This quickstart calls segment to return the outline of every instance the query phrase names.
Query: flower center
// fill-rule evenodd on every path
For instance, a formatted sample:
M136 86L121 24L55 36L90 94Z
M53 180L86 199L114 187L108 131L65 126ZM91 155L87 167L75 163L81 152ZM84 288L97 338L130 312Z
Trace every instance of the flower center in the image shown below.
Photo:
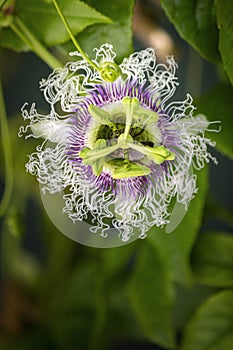
M100 108L94 105L90 105L88 110L92 118L90 126L91 133L91 137L88 141L88 147L83 148L78 155L82 158L84 164L92 166L92 171L96 176L100 175L103 171L110 173L112 177L116 179L147 175L151 173L150 166L151 162L158 164L175 159L175 155L161 144L161 135L157 123L159 117L157 113L148 109L141 107L137 98L132 98L127 96L122 99L120 103L114 103Z

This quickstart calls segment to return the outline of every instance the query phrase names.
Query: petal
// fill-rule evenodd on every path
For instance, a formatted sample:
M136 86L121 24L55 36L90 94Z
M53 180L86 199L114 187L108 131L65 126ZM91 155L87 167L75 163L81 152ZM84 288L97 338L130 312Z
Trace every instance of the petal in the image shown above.
M67 121L58 121L44 120L46 121L41 121L31 125L31 129L34 137L38 138L40 137L52 141L50 142L61 143L66 143L67 139L67 135L70 127Z

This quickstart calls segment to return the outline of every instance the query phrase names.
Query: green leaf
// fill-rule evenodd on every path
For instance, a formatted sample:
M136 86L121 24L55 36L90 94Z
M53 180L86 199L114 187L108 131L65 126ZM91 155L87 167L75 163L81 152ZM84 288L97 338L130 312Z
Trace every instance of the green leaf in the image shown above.
M25 164L28 160L27 156L33 152L38 142L34 139L29 142L24 142L26 141L18 136L19 129L22 124L22 119L17 115L9 119L9 124L10 136L12 147L13 155L14 155L13 159L14 173L18 175L14 177L14 185L13 202L22 215L26 209L25 207L28 197L33 197L35 199L40 201L40 197L38 189L38 185L35 179L31 176L25 172ZM17 151L20 149L20 152Z
M232 123L233 99L233 87L229 85L222 84L217 86L202 97L196 100L195 103L198 109L198 113L202 113L206 115L209 121L221 121L221 132L216 133L212 132L208 135L212 140L216 142L216 148L221 152L227 156L233 158ZM218 129L218 124L214 127L209 127Z
M49 335L47 330L42 327L44 326L40 326L35 329L34 329L29 332L25 332L25 334L21 335L16 339L15 340L12 336L10 341L5 337L7 339L1 340L0 338L0 349L5 350L42 350L40 349L47 350L55 350L57 349L52 342Z
M188 324L184 334L183 342L181 346L181 350L226 350L231 349L233 342L233 291L223 291L209 298L206 302L202 304Z
M173 304L173 291L170 279L169 278L169 271L167 270L166 263L155 248L146 241L141 243L141 245L138 257L131 277L128 284L127 289L128 295L132 309L141 328L148 340L170 349L174 347L174 336L171 324L171 315Z
M18 0L16 9L19 16L24 22L42 42L49 46L57 45L65 42L69 40L69 36L53 4L47 4L39 0ZM88 26L98 23L108 23L112 21L83 2L78 0L59 0L59 4L74 34L75 35L83 30Z
M127 291L125 287L125 280L122 281L122 277L118 283L111 284L111 293L109 293L109 300L108 313L109 317L105 331L113 339L136 339L138 342L144 340L144 336L142 333L140 326L135 318L134 314L128 299ZM115 277L114 280L115 283Z
M35 257L30 253L23 249L21 240L18 232L20 229L21 224L18 219L16 210L12 210L8 214L5 220L5 225L3 225L2 240L1 245L2 243L2 265L4 268L4 273L5 277L28 289L33 289L37 286L38 280L41 276L41 271L39 263Z
M150 230L147 238L151 243L156 245L165 258L169 266L170 272L173 280L183 285L190 285L192 277L189 260L191 251L201 224L208 184L208 176L207 167L197 173L197 182L198 192L190 204L187 212L179 226L171 233L167 234L164 229L159 229L155 227Z
M85 51L91 54L94 48L99 47L103 44L106 43L112 44L115 51L117 55L116 60L119 64L123 58L128 56L132 51L132 15L134 0L119 0L115 1L103 0L102 1L96 0L88 0L88 3L99 11L112 19L114 23L108 24L97 24L84 30L78 37L78 39ZM73 51L73 46L68 45L68 50Z
M67 41L70 39L68 34L53 4L38 0L18 0L16 3L16 13L38 39L48 46L58 45ZM59 3L70 26L74 34L75 35L83 30L87 27L97 23L111 23L111 20L83 2L78 0L60 0ZM6 47L18 51L25 51L25 46L14 34L9 28L1 30L1 47Z
M13 31L9 28L3 28L5 29L0 29L0 48L4 48L11 49L17 52L23 52L28 51L28 46L22 42L22 40L17 37Z
M177 1L171 0L161 0L161 4L170 20L174 25L181 37L191 45L207 59L211 61L218 62L220 58L218 47L218 33L215 15L215 0L203 0L199 1L195 0L181 0Z
M192 259L192 263L194 274L195 279L198 283L212 286L221 287L233 287L233 237L229 235L222 233L213 232L209 233L201 234L197 241L195 245L193 254Z
M113 276L120 270L125 268L129 262L135 249L140 242L136 241L126 245L114 248L102 250L101 254L103 267L106 275Z
M70 274L66 275L63 285L57 290L52 289L53 297L48 314L47 322L49 323L51 331L53 335L55 344L58 348L71 349L77 349L77 343L80 349L87 349L91 332L95 318L96 301L97 297L96 281L98 280L99 267L91 261L87 261L73 267Z
M173 320L174 328L179 331L183 331L184 327L192 316L196 309L206 300L212 295L216 292L217 288L201 285L192 284L192 287L187 287L176 285L176 298L174 308L173 316Z
M0 10L1 8L7 0L0 0Z
M233 64L232 66L233 58L233 2L228 0L217 0L217 18L219 30L219 48L221 55L223 63L224 68L226 71L233 85Z

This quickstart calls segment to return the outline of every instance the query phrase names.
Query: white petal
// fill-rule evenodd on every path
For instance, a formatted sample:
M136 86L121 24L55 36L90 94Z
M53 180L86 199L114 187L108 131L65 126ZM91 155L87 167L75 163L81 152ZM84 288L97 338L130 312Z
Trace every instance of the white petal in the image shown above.
M34 137L41 137L45 139L49 140L52 142L58 143L60 142L65 143L67 139L67 133L70 127L67 121L58 121L44 120L46 121L41 121L31 125L31 129Z
M194 117L184 118L178 121L177 123L184 128L193 134L197 134L204 131L208 129L209 123L205 115L201 114L198 114L198 115Z

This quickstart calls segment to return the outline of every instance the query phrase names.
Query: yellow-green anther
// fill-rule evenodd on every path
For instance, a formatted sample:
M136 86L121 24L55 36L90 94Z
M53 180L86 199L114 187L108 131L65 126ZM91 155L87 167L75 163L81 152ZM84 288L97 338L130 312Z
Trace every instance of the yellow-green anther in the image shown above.
M174 160L175 158L175 153L171 152L170 151L170 155L166 157L166 160Z
M147 146L145 147L146 149L148 158L155 162L156 164L160 164L167 160L173 160L175 159L175 155L174 153L169 151L168 149L161 145L162 146L152 147Z
M149 175L151 171L148 167L144 166L141 165L131 161L128 161L127 164L120 167L116 167L116 168L112 170L111 174L114 179L120 179L132 177Z
M160 164L167 160L174 160L175 158L175 154L171 152L166 148L162 145L161 146L153 147L145 146L137 142L128 142L128 147L133 149L145 155L156 164Z
M79 153L80 158L84 159L91 150L90 148L86 147L82 149Z
M97 176L101 174L105 161L105 157L100 157L99 159L93 160L91 164L88 163L88 165L91 165L92 167L93 174ZM96 141L94 148L96 150L100 150L105 148L106 146L106 142L104 139L100 139ZM88 155L92 150L89 148L87 147L82 150L79 152L80 157L84 159L84 163L86 164L85 160Z
M169 156L170 156L170 151L162 145L158 146L153 148L153 147L146 146L146 149L151 152L158 154L165 158Z
M92 104L90 106L89 104L88 110L90 114L92 117L103 125L107 125L111 127L115 127L115 124L111 122L111 114L106 111L103 109L96 106Z
M108 82L113 82L122 74L121 70L117 64L113 62L104 62L100 67L99 69L100 75L102 79Z
M133 117L135 113L135 112L138 108L139 103L138 99L134 97L132 98L128 96L122 99L122 103L124 111L126 115L125 129L124 134L124 139L126 140L128 135L133 121Z
M83 154L85 155L83 157L82 150L79 154L79 156L83 159L83 163L87 165L91 165L97 160L110 154L120 148L120 146L121 145L117 144L111 146L107 146L106 148L106 141L101 139L100 139L96 141L94 148ZM101 142L101 148L99 147L100 143ZM102 142L103 140L105 143Z

